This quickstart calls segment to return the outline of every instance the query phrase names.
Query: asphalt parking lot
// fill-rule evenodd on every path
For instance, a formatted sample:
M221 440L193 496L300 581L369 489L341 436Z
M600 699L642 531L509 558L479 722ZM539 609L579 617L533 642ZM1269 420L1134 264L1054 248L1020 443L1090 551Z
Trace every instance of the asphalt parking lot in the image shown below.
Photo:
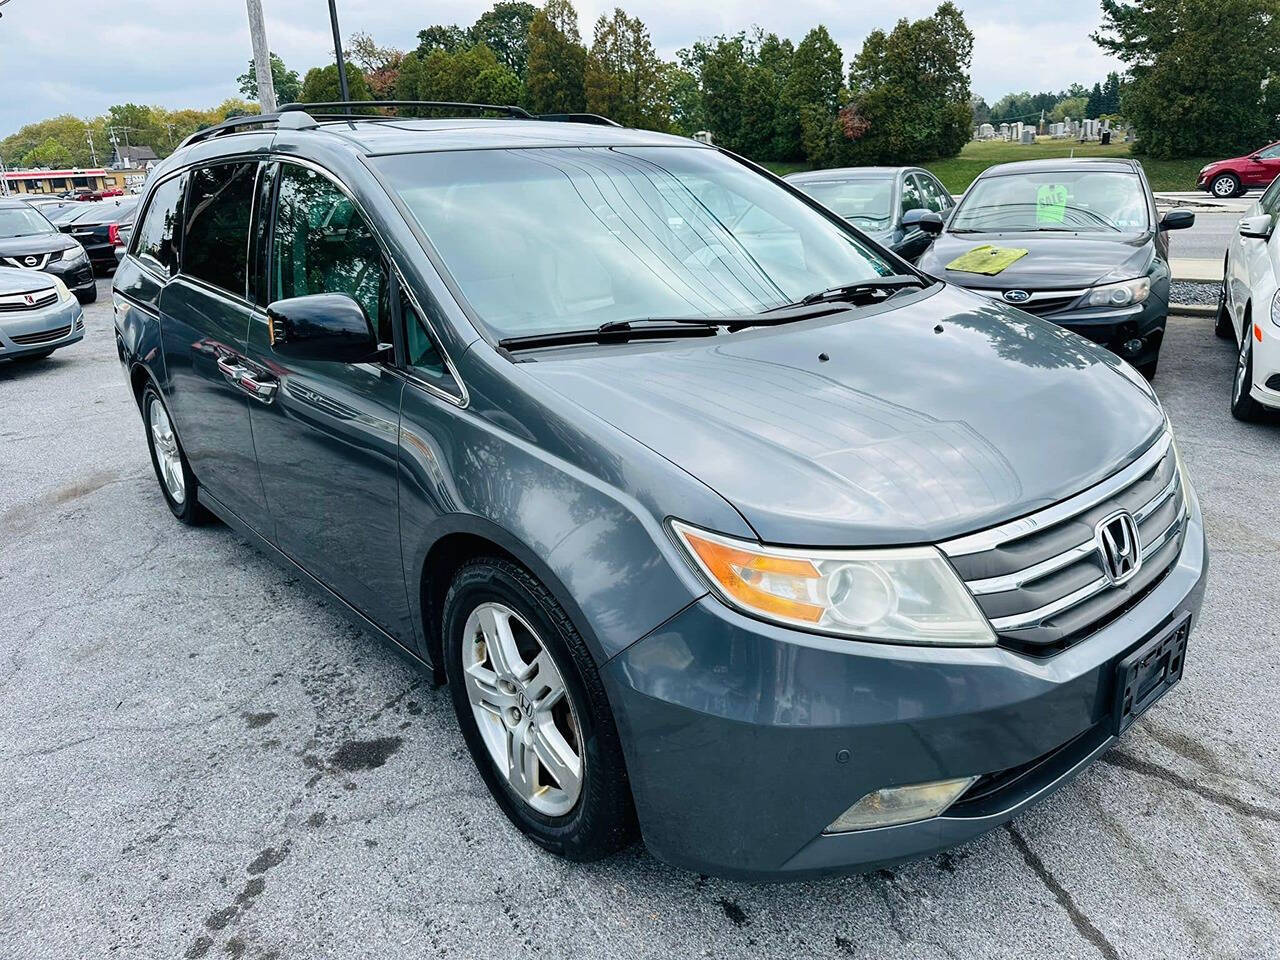
M446 692L431 688L400 655L354 627L225 527L183 528L166 511L112 346L108 281L100 281L101 300L86 310L87 339L39 364L0 364L0 843L0 956L23 958L277 957L896 957L1275 958L1280 929L1280 424L1240 425L1227 412L1234 353L1204 319L1173 318L1156 382L1201 498L1213 556L1208 594L1182 682L1082 778L1015 822L949 854L864 876L768 887L729 883L668 868L637 847L589 867L560 862L523 841L492 803L463 746Z

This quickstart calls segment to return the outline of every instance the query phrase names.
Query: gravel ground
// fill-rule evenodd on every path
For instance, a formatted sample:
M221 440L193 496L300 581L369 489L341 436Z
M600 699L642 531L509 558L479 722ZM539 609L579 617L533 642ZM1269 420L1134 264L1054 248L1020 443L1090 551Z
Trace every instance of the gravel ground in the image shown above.
M88 310L87 340L39 364L0 368L0 606L9 611L0 630L0 844L0 955L19 958L172 957L316 958L777 956L895 958L993 957L1274 958L1280 935L1280 725L1274 708L1280 683L1280 425L1245 426L1227 412L1233 353L1203 319L1173 318L1157 383L1202 500L1213 556L1208 596L1182 683L1131 730L1120 746L1068 788L1011 824L951 853L871 875L789 885L751 887L666 868L637 847L599 865L568 865L537 851L504 822L471 766L444 691L432 689L398 654L352 626L223 526L182 529L163 506L113 350L107 298Z
M1173 280L1170 285L1170 303L1188 305L1194 304L1205 305L1217 305L1219 297L1220 284L1191 281L1185 281Z

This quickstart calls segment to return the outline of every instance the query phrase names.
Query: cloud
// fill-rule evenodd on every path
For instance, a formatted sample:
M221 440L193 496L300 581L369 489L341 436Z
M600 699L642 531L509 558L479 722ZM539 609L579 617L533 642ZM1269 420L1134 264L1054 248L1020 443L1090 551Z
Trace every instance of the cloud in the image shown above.
M114 103L134 102L176 107L209 107L237 93L235 80L252 56L243 0L127 0L12 0L0 21L0 137L27 123L60 113L95 116ZM1087 39L1098 20L1097 5L1028 0L1015 6L999 0L971 0L962 4L976 36L973 75L973 89L991 101L1012 90L1060 89L1075 81L1092 84L1116 66ZM850 58L873 28L891 28L896 19L930 14L937 0L905 0L875 8L842 0L799 0L765 7L742 0L623 0L625 10L644 19L659 53L668 57L697 38L741 30L755 23L797 41L813 26L823 22ZM367 30L381 43L410 48L416 45L416 31L434 22L468 24L491 3L484 0L452 0L414 7L374 0L338 0L343 36ZM326 5L318 0L263 0L270 46L298 71L331 61L331 38ZM595 17L614 8L612 0L584 0L578 4L583 35L589 42Z

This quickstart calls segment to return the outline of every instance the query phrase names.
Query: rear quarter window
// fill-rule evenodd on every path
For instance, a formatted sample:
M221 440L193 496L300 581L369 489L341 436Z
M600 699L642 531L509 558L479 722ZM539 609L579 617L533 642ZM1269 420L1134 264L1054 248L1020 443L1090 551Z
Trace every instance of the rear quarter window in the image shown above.
M180 208L185 177L179 176L162 183L155 190L137 229L133 254L146 265L166 276L172 276L178 270L178 249Z

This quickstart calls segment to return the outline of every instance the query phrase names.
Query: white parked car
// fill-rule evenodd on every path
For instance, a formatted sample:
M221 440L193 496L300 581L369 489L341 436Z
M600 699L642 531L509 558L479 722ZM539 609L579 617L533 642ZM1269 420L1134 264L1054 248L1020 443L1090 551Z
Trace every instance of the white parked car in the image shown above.
M1238 360L1233 379L1231 402L1232 413L1238 420L1261 420L1265 407L1280 410L1280 229L1280 178L1276 179L1241 220L1237 232L1228 245L1215 331L1221 338L1234 337L1238 345Z

